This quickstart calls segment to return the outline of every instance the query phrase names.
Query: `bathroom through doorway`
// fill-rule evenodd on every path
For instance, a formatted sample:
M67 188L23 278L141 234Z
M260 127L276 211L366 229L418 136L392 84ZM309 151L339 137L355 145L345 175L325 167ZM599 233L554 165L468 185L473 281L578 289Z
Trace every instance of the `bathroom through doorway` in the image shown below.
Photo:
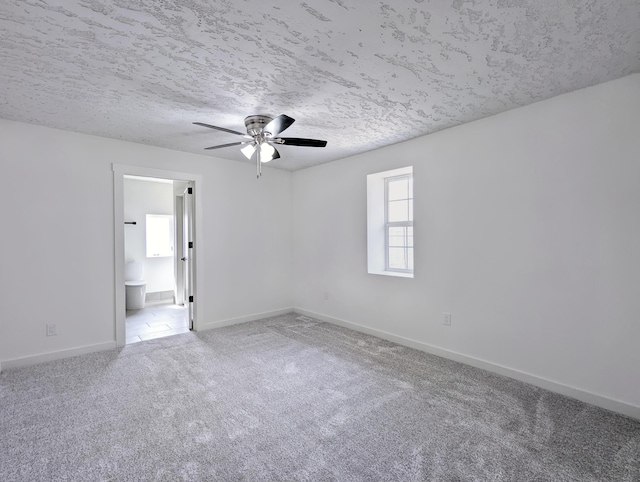
M198 272L196 250L198 233L199 201L198 188L201 176L190 174L114 164L114 210L116 225L116 311L115 330L117 346L178 334L197 329L198 300L196 287L202 276Z

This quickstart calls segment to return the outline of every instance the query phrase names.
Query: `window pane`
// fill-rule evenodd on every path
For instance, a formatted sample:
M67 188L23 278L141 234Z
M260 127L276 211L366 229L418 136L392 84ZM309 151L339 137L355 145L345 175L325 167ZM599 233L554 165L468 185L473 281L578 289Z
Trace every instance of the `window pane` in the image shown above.
M399 226L401 227L389 227L388 236L388 245L391 247L404 247L406 244L406 231L405 227Z
M414 251L413 248L409 248L408 250L407 248L407 254L408 260L407 265L407 269L413 271L414 267L414 262L413 255Z
M412 199L413 199L413 177L411 177L408 182L409 182L409 198Z
M413 226L406 227L402 226L394 226L388 228L388 246L393 247L406 247L404 246L413 247Z
M174 235L173 222L173 215L156 215L146 214L146 253L147 257L166 257L173 256L173 239Z
M406 250L405 248L397 248L389 247L388 251L389 269L399 269L404 270L408 269L407 265L407 261L405 256Z
M388 191L388 200L392 200L407 199L409 194L409 186L408 179L404 178L403 179L393 180L389 180L387 185Z
M389 245L390 247L403 248L406 246L407 239L403 232L402 234L393 236L389 234Z
M388 203L388 222L392 222L409 221L408 217L409 215L409 207L410 201L406 200L400 201L392 201Z

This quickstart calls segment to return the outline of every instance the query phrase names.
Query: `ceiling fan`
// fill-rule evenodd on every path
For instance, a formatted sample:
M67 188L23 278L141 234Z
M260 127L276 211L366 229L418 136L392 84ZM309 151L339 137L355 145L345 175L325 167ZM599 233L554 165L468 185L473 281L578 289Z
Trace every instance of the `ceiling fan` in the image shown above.
M314 139L282 137L276 137L282 132L292 125L296 120L283 114L275 118L265 115L252 115L245 118L245 123L247 134L221 127L195 121L193 124L234 134L239 135L249 140L224 144L205 148L207 150L243 145L241 152L248 159L256 158L257 177L261 177L261 164L281 157L274 145L284 145L314 147L326 147L327 141Z

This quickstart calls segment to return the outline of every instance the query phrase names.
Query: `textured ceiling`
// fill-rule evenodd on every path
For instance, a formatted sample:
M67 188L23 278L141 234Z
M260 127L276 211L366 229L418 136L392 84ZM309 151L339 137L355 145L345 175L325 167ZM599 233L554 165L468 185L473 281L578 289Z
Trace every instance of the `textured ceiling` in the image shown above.
M243 117L252 114L289 115L297 121L283 136L327 139L327 148L281 146L277 167L295 170L388 145L581 88L640 71L640 2L636 0L384 0L309 0L303 1L201 0L1 0L0 9L0 117L8 119L247 162L236 147L204 152L203 147L243 140L237 136L192 125L194 120L244 132Z

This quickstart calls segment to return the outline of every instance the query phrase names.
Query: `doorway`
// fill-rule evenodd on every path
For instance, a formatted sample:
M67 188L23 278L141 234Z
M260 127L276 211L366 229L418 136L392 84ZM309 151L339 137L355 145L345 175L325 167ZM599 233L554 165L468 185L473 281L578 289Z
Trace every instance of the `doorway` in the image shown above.
M198 269L198 255L201 255L200 242L201 197L199 191L201 176L187 173L113 164L114 180L115 264L115 334L117 346L180 333L197 329L202 304L196 295L203 278L202 270ZM143 305L126 302L125 271L130 278L132 271L130 264L125 270L125 263L143 264L144 279L139 282L148 288ZM171 245L164 248L162 242L149 243L149 227L155 225L162 227L164 222L171 230ZM147 192L166 192L170 193L169 205L147 200L137 201L136 210L127 205L132 198L131 192L136 192L134 199ZM171 224L163 218L171 218ZM151 187L162 185L162 189Z
M170 179L124 175L125 254L125 294L126 314L125 318L126 344L149 340L187 332L191 329L191 318L188 305L189 296L178 296L177 275L184 273L188 252L182 250L183 227L190 226L191 211L186 209L190 201L177 203L187 196L189 183ZM182 287L181 292L190 287L190 283Z

